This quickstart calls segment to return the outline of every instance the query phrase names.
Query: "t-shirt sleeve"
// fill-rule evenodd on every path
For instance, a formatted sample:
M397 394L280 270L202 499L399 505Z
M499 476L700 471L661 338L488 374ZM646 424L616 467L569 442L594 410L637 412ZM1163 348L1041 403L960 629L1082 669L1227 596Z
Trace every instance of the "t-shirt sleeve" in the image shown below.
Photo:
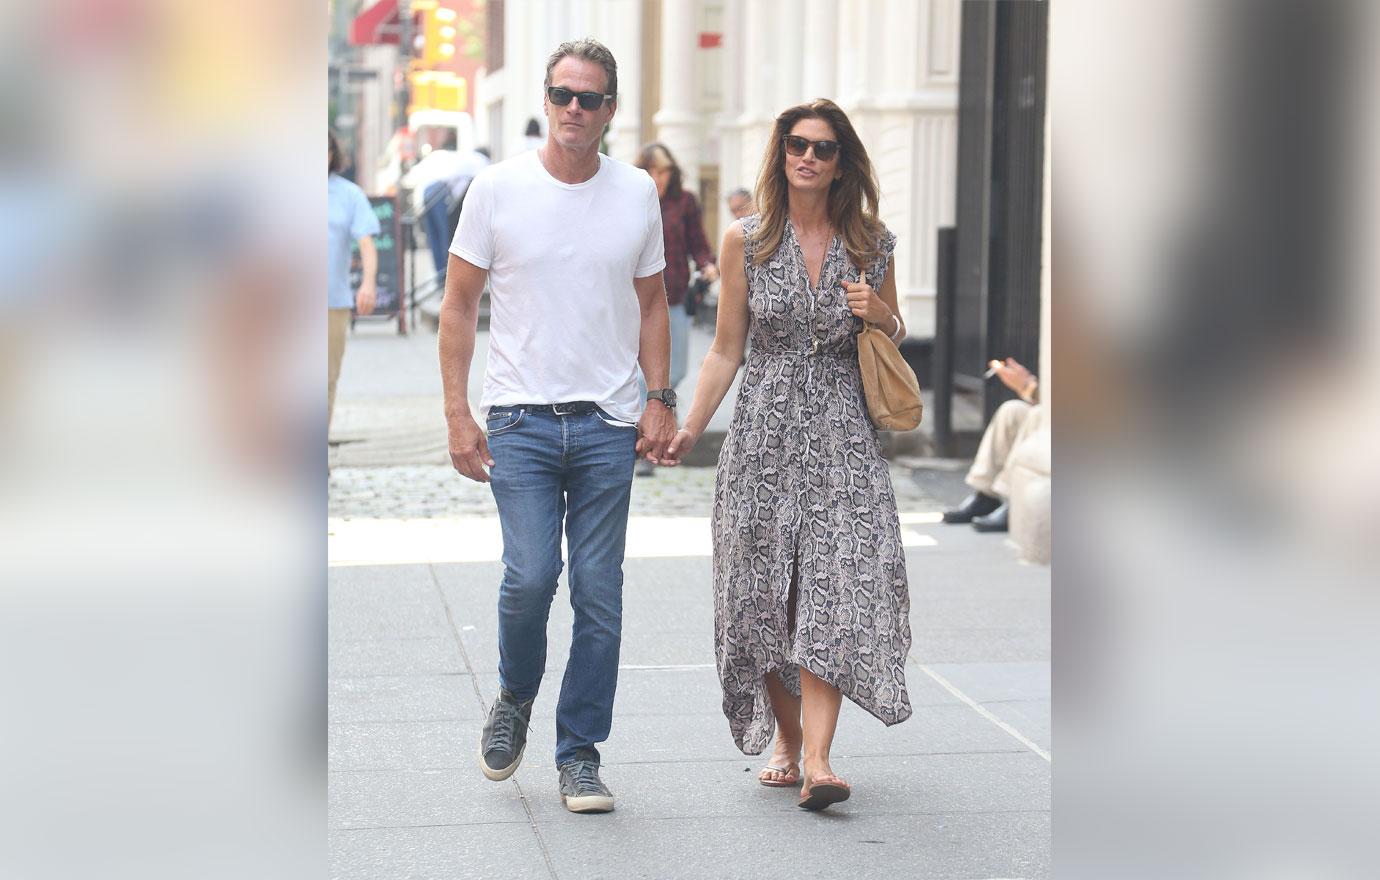
M352 191L353 213L351 224L351 240L357 240L366 236L377 236L380 232L380 223L368 198L360 188L354 187Z
M661 211L655 185L648 176L646 191L647 232L634 276L638 278L649 277L663 270L666 266Z
M450 248L450 252L481 269L489 269L493 259L494 244L492 230L493 190L490 174L479 173L466 191L457 230Z

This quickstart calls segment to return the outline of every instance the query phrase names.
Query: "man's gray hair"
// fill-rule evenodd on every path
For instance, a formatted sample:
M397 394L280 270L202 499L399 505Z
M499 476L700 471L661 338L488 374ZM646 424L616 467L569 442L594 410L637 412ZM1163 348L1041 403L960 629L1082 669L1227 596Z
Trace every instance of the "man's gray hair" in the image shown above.
M575 57L598 64L604 68L607 78L605 93L617 96L617 66L615 58L609 49L601 43L591 38L562 42L548 58L544 85L549 88L552 84L551 79L553 68L565 57Z
M734 197L742 197L751 201L752 197L752 193L747 189L743 187L740 187L730 192L726 197L726 199L730 199Z

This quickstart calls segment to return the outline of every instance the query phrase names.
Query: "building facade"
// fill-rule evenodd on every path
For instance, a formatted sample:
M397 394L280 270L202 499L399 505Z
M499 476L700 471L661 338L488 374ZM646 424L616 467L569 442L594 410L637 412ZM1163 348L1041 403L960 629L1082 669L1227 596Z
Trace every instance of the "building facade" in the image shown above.
M542 87L546 57L562 41L590 35L607 45L619 61L619 106L607 135L608 153L630 162L645 141L665 142L683 168L686 186L699 194L706 207L706 225L713 241L730 221L722 196L740 185L752 189L775 116L786 107L818 97L829 97L846 110L867 146L881 184L881 215L897 238L897 291L912 336L933 334L937 228L953 224L956 162L960 15L958 0L488 0L489 33L486 63L477 83L475 109L478 140L505 159L523 149L523 133L529 118L542 120Z

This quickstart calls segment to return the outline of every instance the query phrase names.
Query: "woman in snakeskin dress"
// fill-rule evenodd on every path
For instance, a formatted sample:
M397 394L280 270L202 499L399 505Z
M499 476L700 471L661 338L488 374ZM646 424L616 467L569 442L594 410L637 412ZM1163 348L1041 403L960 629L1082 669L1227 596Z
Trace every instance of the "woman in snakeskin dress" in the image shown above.
M674 463L694 445L728 390L750 347L730 429L719 460L713 515L716 654L725 710L735 742L746 754L760 754L776 735L773 756L758 778L765 785L784 788L802 782L800 806L815 810L848 798L850 787L830 767L829 752L843 695L890 726L911 716L903 668L911 644L908 585L894 492L867 410L857 363L856 335L866 319L899 339L905 331L897 313L892 261L895 238L876 217L877 187L869 158L845 114L829 100L789 108L778 117L757 184L758 214L736 221L725 235L719 264L722 277L716 338L703 366L686 423L667 454Z

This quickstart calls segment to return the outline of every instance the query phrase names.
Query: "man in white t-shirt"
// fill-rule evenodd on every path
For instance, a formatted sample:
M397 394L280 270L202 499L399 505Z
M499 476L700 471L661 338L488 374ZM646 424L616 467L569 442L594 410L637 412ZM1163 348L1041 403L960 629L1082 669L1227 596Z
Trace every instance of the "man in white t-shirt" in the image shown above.
M669 320L662 274L665 265L659 203L654 183L643 171L599 154L598 143L616 108L617 65L607 48L589 39L561 44L549 58L545 77L548 136L543 147L489 167L477 175L466 196L450 255L440 322L440 351L451 460L461 475L491 484L502 526L504 572L498 604L500 689L481 738L481 769L493 781L510 777L522 759L531 712L545 666L547 618L560 571L562 527L569 547L569 588L574 617L571 650L556 712L556 756L562 800L572 812L612 811L614 798L600 778L597 744L609 736L621 638L622 568L633 467L638 454L658 464L676 431L674 392L669 389ZM466 394L480 298L487 278L491 288L489 346L481 407L487 420L487 438L471 414ZM639 389L639 364L651 390L644 401Z

